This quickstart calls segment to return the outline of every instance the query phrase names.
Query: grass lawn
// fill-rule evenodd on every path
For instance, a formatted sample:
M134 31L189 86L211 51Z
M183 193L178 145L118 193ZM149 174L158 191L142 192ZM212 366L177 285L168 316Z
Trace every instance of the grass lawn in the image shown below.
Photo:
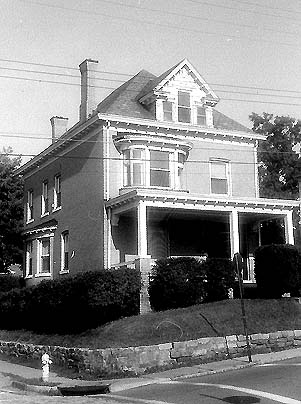
M0 330L0 340L7 341L15 341L36 344L57 345L61 346L99 348L150 345L174 341L180 341L218 335L222 336L243 333L243 329L240 300L230 300L198 305L185 308L159 312L125 318L77 335L40 335L22 330L10 331ZM301 304L291 299L284 298L279 300L245 300L245 303L249 334L256 333L264 333L283 330L301 329Z

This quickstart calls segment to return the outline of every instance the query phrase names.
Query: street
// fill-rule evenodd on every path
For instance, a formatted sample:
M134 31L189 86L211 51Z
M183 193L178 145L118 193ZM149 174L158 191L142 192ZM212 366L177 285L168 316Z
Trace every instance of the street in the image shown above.
M165 379L157 381L153 384L100 396L70 397L53 397L37 395L23 394L19 392L0 392L0 404L70 404L86 404L90 403L107 404L127 403L144 404L215 404L220 402L238 404L250 404L254 403L269 404L276 402L280 403L293 404L301 403L301 388L300 384L301 368L301 358L296 358L288 360L232 371L209 376L202 376L172 381Z

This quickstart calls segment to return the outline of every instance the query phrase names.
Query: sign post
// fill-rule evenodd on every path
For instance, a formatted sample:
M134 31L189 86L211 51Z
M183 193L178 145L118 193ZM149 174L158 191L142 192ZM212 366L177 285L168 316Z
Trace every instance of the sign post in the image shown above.
M244 331L246 339L247 351L249 362L252 362L251 351L248 332L247 325L246 315L244 302L243 295L242 273L243 266L242 259L242 258L240 254L241 253L235 253L234 256L234 260L238 277L239 287L241 305L242 317L244 329Z

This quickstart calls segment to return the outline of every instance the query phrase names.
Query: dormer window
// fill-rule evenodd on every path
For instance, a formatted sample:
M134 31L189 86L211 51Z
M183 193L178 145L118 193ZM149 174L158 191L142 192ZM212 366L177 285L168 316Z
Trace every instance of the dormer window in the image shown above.
M189 123L191 122L191 110L190 97L190 93L185 91L179 91L178 94L178 122Z
M197 125L203 125L203 126L207 124L206 117L206 111L204 107L202 106L198 106L197 109Z
M166 121L173 121L172 108L172 102L168 101L163 101L163 120Z

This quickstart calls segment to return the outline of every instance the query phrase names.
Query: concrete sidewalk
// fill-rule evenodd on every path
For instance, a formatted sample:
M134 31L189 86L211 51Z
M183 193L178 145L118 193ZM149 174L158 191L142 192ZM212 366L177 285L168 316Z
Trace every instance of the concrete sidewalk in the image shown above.
M87 381L60 377L53 372L50 373L49 386L41 386L37 385L42 374L41 370L5 361L0 361L0 390L11 390L15 388L46 395L61 395L59 388L66 387L75 387L79 388L83 391L90 388L98 388L101 390L102 387L109 386L109 392L116 392L155 383L164 380L173 380L198 376L207 375L240 369L260 364L264 364L292 358L301 357L301 347L283 351L264 354L258 354L252 355L252 361L250 364L247 357L237 358L180 368L173 369L132 378L103 380ZM104 387L103 393L108 391Z

